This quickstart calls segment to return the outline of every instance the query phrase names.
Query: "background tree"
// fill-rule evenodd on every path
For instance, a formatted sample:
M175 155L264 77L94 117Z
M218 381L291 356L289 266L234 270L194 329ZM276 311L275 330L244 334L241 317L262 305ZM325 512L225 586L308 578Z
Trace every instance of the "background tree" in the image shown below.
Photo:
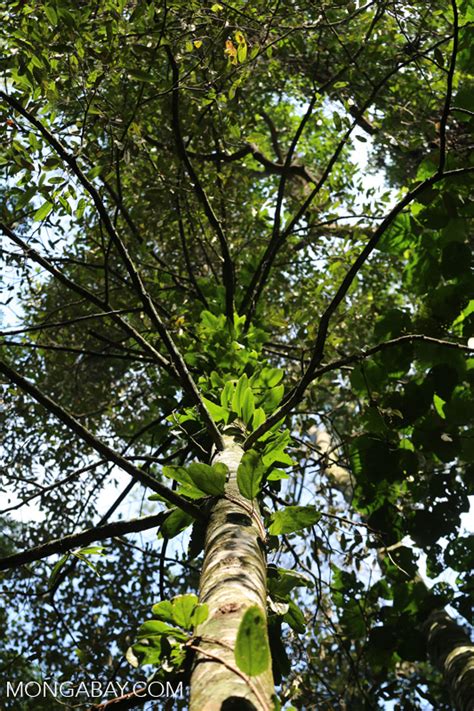
M5 53L2 90L3 245L10 316L2 335L5 521L2 593L7 601L2 670L11 681L32 678L127 680L149 678L191 682L193 708L271 708L280 704L305 709L434 708L468 708L473 695L472 654L460 625L471 619L472 538L460 526L472 492L472 361L467 343L473 328L469 238L472 213L473 13L468 2L268 3L135 2L126 0L25 2L12 0L1 14ZM370 143L370 167L384 186L377 191L359 171L353 147ZM449 568L457 577L428 589L417 573L422 553L431 579ZM41 519L18 523L15 513L33 503ZM444 621L456 634L442 635L432 621ZM124 699L114 708L144 703L137 697ZM156 529L159 536L131 537L134 532ZM168 699L167 706L188 707L188 700ZM7 709L31 702L5 699ZM428 663L429 650L446 678Z

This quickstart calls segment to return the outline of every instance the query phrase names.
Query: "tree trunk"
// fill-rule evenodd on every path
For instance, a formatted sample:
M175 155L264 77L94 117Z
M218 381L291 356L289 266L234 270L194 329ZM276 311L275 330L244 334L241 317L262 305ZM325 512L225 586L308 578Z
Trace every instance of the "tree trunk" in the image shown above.
M453 702L457 711L474 711L474 646L466 633L444 610L440 609L432 612L422 626L422 630L426 637L428 655L432 664L440 670L446 683L449 688ZM332 444L330 435L326 431L314 429L310 432L319 451L325 456L324 469L333 486L343 493L345 500L350 503L353 494L351 476L347 469L338 465L337 460L337 455ZM392 550L403 544L399 542L392 547L378 550L378 556L385 556L388 550ZM416 574L413 579L425 584L420 575Z
M239 625L246 610L251 606L258 605L266 616L266 563L263 541L265 533L257 504L242 497L237 487L236 474L243 452L238 440L224 434L225 449L215 456L214 463L221 462L227 465L230 473L226 488L226 497L218 500L212 511L206 534L204 559L200 582L200 601L209 606L209 617L195 631L200 640L192 674L190 711L268 711L273 708L272 698L274 687L271 668L256 677L247 677L237 667L234 656L234 651Z
M466 633L445 611L437 610L430 615L423 627L427 640L427 650L432 663L441 671L446 682L449 686L453 702L457 711L474 711L474 646Z
M333 444L331 436L327 431L313 426L309 431L316 447L324 457L323 466L324 471L334 488L341 492L346 502L351 505L354 494L354 485L353 478L347 468L342 466L338 462L338 447Z

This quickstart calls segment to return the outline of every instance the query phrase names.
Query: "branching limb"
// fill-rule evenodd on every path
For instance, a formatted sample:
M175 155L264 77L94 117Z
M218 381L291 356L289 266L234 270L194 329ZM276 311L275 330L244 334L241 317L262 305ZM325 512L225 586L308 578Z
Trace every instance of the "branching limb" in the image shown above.
M201 203L207 218L219 241L222 257L222 278L226 293L226 314L229 322L233 324L235 283L234 266L230 253L227 241L220 223L209 201L205 191L193 166L188 153L181 133L180 122L179 95L179 71L170 47L165 47L172 70L173 79L172 102L173 126L178 154L183 163L190 178L197 196Z
M58 553L64 553L72 549L83 547L93 542L124 535L130 533L143 531L160 526L167 512L161 512L157 514L125 521L117 521L106 525L90 528L78 533L52 540L45 544L9 556L0 560L0 571L14 568L37 561Z
M14 347L55 351L71 353L76 353L83 356L99 358L112 358L124 360L134 360L140 362L154 363L154 360L140 354L135 355L129 354L108 353L105 351L95 351L78 347L68 346L64 346L56 344L50 344L34 342L19 342L6 340L0 341L0 345L4 345L10 347Z
M31 259L48 271L52 276L69 289L77 293L86 300L102 310L101 316L108 315L141 345L145 351L151 355L157 363L167 371L176 377L174 370L169 361L165 358L126 321L120 315L115 309L111 311L106 302L105 302L89 290L74 282L53 265L49 260L44 257L35 249L29 245L15 233L5 223L0 223L0 228L6 236L24 251L27 258Z
M73 416L28 380L27 380L3 361L0 361L0 373L2 373L22 390L28 394L62 422L75 434L108 461L113 463L125 471L144 486L148 487L165 498L169 502L175 505L195 518L202 520L205 518L202 510L162 484L142 469L137 467L128 460L99 439L87 429Z
M413 343L418 342L431 344L465 352L470 353L474 352L474 347L458 343L430 337L422 334L407 334L376 345L372 347L331 362L315 371L311 379L314 380L326 373L344 366L359 362L375 354L389 349L394 346L401 345L405 343Z
M372 104L380 91L394 76L420 56L428 54L451 38L442 38L428 49L398 64L385 74L383 78L374 86L369 96L362 104L353 121L340 140L315 186L283 230L273 231L273 235L255 272L251 282L245 294L239 311L247 316L246 326L247 328L253 316L258 301L268 280L271 269L277 255L289 236L294 232L296 227L306 215L317 196L328 180L344 148L347 144L358 121ZM326 84L332 84L332 80Z
M187 244L185 230L182 217L180 201L178 196L177 202L178 220L178 225L182 248L186 266L189 278L194 288L196 295L207 309L209 306L207 300L200 287L197 281L191 261Z
M69 326L83 321L106 317L109 316L140 312L142 308L137 308L135 309L121 309L79 316L58 322L49 322L45 320L42 323L22 328L10 329L0 332L3 337L7 336L18 335L30 332L46 330L52 328L57 329Z
M0 228L12 241L23 249L27 255L43 267L60 282L100 308L105 312L111 314L111 318L122 326L147 352L152 354L153 359L180 381L186 391L192 398L214 442L219 449L223 446L220 434L205 405L181 355L164 326L163 327L163 340L168 339L167 343L168 351L175 353L171 363L166 359L127 322L115 312L111 312L107 304L94 294L71 280L55 267L35 249L31 247L13 232L7 225L0 223ZM160 317L156 314L157 318L161 321Z
M78 165L77 160L49 130L29 111L23 107L21 103L5 92L0 90L0 96L13 108L37 129L70 169L92 199L99 215L109 236L125 266L136 291L142 302L144 310L157 330L169 354L182 386L194 402L216 446L222 449L222 438L204 403L182 356L160 316L153 301L148 293L128 251L126 246L120 238L114 226L97 190ZM233 293L233 277L232 279L232 295Z
M47 486L42 486L35 482L35 486L39 487L40 490L26 497L18 503L1 510L0 511L0 515L3 515L11 511L17 510L28 504L32 500L42 497L46 493L55 489L58 490L64 485L73 481L78 478L81 474L92 471L106 462L105 460L99 460L75 471L63 479L55 482ZM11 479L16 479L13 475Z
M247 143L239 150L231 154L229 154L224 151L216 151L208 154L187 152L189 156L193 156L198 160L229 163L236 161L250 154L257 162L264 166L265 170L262 174L275 174L290 177L296 176L301 178L308 182L316 183L316 179L305 166L294 162L281 161L277 162L271 160L261 152L258 146L254 143Z
M306 389L313 379L324 355L324 350L328 334L328 327L333 314L345 297L353 281L378 244L381 238L402 210L412 202L428 188L447 178L474 173L474 166L446 171L442 175L438 172L423 181L405 195L391 210L376 229L373 235L347 272L337 291L320 319L318 332L312 356L298 384L288 393L279 409L274 413L247 438L243 449L247 449L274 425L291 412L302 399Z
M453 81L455 69L458 50L459 24L458 10L456 0L451 0L451 5L453 13L453 40L451 58L447 78L446 94L444 107L440 122L440 150L438 171L441 175L444 171L446 162L446 132L448 119L450 114L453 89Z

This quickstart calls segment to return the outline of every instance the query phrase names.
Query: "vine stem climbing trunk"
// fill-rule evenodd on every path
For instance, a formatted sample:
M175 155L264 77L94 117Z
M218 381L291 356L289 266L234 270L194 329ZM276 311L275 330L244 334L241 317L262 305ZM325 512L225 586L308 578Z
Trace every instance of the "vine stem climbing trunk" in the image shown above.
M274 687L271 667L258 676L248 677L239 670L235 661L234 652L239 626L245 612L251 606L258 605L266 616L266 563L263 540L265 531L257 504L241 496L237 484L237 469L244 453L239 438L225 434L223 438L225 448L216 454L213 463L221 462L228 466L229 472L225 495L216 502L212 511L206 533L204 559L200 581L200 602L208 604L209 612L208 619L197 628L195 646L196 654L191 679L190 711L271 711L273 704L271 698L274 693Z

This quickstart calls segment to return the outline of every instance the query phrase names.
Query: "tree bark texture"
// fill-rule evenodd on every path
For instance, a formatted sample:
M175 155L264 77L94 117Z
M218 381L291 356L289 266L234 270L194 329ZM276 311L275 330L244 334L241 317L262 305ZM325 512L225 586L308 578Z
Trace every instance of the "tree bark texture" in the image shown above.
M266 563L263 539L265 533L257 504L241 496L237 484L237 469L244 452L237 440L224 434L224 450L216 454L214 463L221 462L227 465L229 472L225 496L217 501L212 511L206 534L204 559L200 582L200 602L208 604L210 616L196 629L196 635L199 639L199 649L196 654L191 680L191 692L190 711L269 711L274 707L270 697L275 693L271 668L258 676L248 677L239 670L235 662L234 651L239 626L245 612L250 606L258 605L266 616Z
M427 638L427 650L432 663L441 671L446 682L449 686L453 702L457 711L474 711L474 645L464 631L446 612L438 610L431 614L423 627Z

